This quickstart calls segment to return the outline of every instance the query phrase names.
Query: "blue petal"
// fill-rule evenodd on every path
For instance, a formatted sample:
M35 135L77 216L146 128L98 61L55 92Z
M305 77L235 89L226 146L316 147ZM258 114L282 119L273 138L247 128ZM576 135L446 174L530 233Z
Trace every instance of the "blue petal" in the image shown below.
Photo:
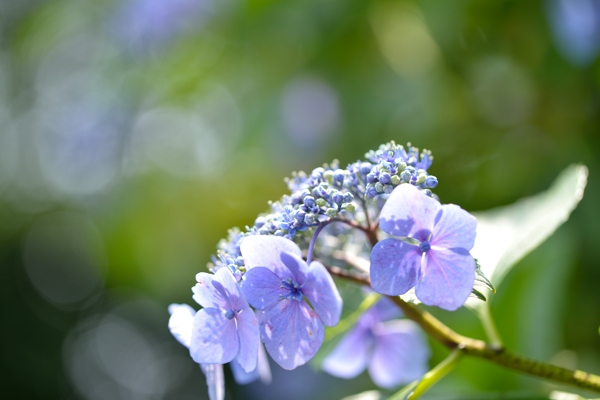
M239 310L249 308L248 303L242 294L241 290L236 280L231 271L227 268L221 268L214 273L213 285L226 299L228 307L225 309Z
M309 267L306 262L299 256L295 254L283 252L280 257L282 262L288 269L293 275L292 279L301 285L306 281L309 271Z
M284 300L262 311L260 318L260 324L261 338L269 354L282 368L290 370L304 364L311 359L321 346L324 336L324 331L322 323L316 314L304 301Z
M212 285L213 279L215 279L215 275L207 273L198 273L196 276L197 284L192 288L194 300L203 307L208 307L228 309L230 308L228 299ZM223 271L223 268L219 269Z
M258 367L250 372L246 372L241 366L235 358L229 365L230 365L233 375L234 379L236 383L241 385L248 384L259 379Z
M239 337L239 352L237 356L237 361L246 372L250 372L256 369L257 365L258 349L260 341L259 336L258 321L253 311L248 307L235 315L237 325L237 329Z
M182 345L189 348L191 340L195 313L197 312L193 308L186 304L171 304L168 309L171 316L169 320L168 326L171 333Z
M372 346L373 340L368 329L358 326L356 326L348 332L330 354L323 360L322 369L326 372L334 376L347 379L353 378L360 374L366 367L369 355L368 353Z
M371 253L370 259L371 263L370 268L371 287L378 293L389 295L400 295L405 293L415 285L417 281L421 262L421 253L418 247L392 238L382 240L376 244Z
M255 308L261 310L271 305L275 304L289 292L285 289L281 289L282 280L269 269L261 267L255 267L246 272L242 281L241 286L242 291L247 301Z
M206 382L208 387L209 397L210 400L223 400L225 396L225 388L223 370L223 366L220 364L200 364L200 367L206 377Z
M240 249L246 268L250 269L256 267L265 267L269 269L282 279L294 278L290 271L282 262L280 257L283 252L294 254L301 257L302 253L298 246L291 240L276 236L253 235L245 237L241 242Z
M441 212L441 216L433 229L432 236L430 243L432 247L439 247L448 249L453 248L463 248L467 250L471 250L474 244L476 233L477 222L476 218L458 206L451 204L442 206Z
M190 353L195 362L203 364L222 364L230 362L237 355L240 345L235 320L226 318L222 310L214 308L204 308L197 312L194 321L190 349Z
M262 383L267 384L271 383L272 379L271 371L268 358L263 344L259 342L258 359L258 363L257 368L260 379Z
M472 291L475 277L475 261L466 249L436 249L432 248L425 255L423 259L421 277L416 286L416 296L423 304L436 306L450 311L454 311L463 305Z
M376 326L373 331L375 336L375 344L369 368L370 375L375 384L381 387L391 389L401 384L405 384L421 378L428 371L427 361L429 357L429 348L418 327L414 322L406 320L394 320Z
M409 184L401 184L395 188L386 202L380 214L379 220L381 229L389 234L397 236L412 237L420 241L427 240L430 233L433 227L435 217L441 207L440 203L436 200L426 195L415 187Z
M340 319L343 304L342 299L330 275L324 266L318 262L312 262L309 269L307 279L302 288L302 293L308 299L314 310L326 326L333 326L338 324Z

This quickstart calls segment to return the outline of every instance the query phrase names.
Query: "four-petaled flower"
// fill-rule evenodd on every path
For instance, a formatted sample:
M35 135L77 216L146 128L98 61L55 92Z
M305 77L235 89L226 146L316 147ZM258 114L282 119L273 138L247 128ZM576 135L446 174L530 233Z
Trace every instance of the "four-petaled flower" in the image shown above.
M454 204L442 205L436 200L427 196L411 185L405 184L397 187L392 193L380 213L380 228L391 235L398 236L403 240L391 238L378 242L372 251L370 273L372 286L375 291L388 295L402 295L416 285L416 297L426 305L434 305L447 310L456 310L464 304L472 290L475 277L476 264L469 251L473 246L476 233L476 218Z
M323 360L322 369L332 375L342 378L348 379L356 377L368 366L369 373L374 383L381 387L391 389L401 384L405 384L421 378L427 370L427 360L429 356L429 349L416 323L408 320L389 320L401 316L400 310L388 299L382 298L378 303L364 313L353 328L347 333L329 355Z
M196 363L207 364L223 364L236 359L240 366L247 372L253 371L257 365L259 339L258 324L255 314L242 294L233 274L226 268L221 268L214 275L206 273L199 273L196 277L198 283L194 289L194 298L203 308L195 314L190 345L190 354Z
M293 369L307 362L315 354L322 344L324 336L324 324L328 326L336 325L339 321L342 305L342 300L331 277L323 265L318 262L312 262L309 266L301 257L302 253L298 246L290 240L281 237L256 235L244 238L240 248L247 270L241 284L242 290L247 300L252 306L261 311L259 321L261 338L269 354L284 369ZM311 308L306 301L310 302Z

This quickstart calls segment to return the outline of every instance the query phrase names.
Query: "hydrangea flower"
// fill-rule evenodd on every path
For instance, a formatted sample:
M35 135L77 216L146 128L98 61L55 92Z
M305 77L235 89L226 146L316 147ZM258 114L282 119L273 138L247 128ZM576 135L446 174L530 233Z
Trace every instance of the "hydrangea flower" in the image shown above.
M402 295L414 286L417 298L426 305L433 305L448 310L455 310L463 305L472 291L475 276L476 264L469 252L473 246L476 233L476 218L454 204L442 205L436 200L427 196L411 185L400 185L392 193L380 213L380 226L383 231L403 239L388 238L377 243L371 254L371 285L375 291L388 295Z
M214 275L206 273L199 273L196 277L198 282L194 289L194 298L203 308L195 314L190 345L190 353L195 362L202 364L224 364L235 359L246 372L250 372L256 368L259 342L258 323L254 313L243 296L233 274L226 268L220 268Z
M330 326L336 325L339 321L342 307L342 300L331 277L323 265L318 262L312 262L309 266L301 257L302 253L298 246L291 241L282 237L257 235L244 238L241 244L241 251L247 270L241 284L242 290L249 303L261 312L259 318L260 334L267 351L278 364L285 369L293 369L307 362L315 354L322 344L324 336L324 324ZM310 302L311 308L306 300Z
M168 310L171 315L168 326L174 337L185 347L189 348L191 343L194 319L196 312L193 308L185 304L171 304ZM225 388L223 370L222 364L200 364L201 369L205 375L209 393L209 400L224 400Z
M417 324L408 320L389 320L401 316L400 310L388 299L382 298L371 308L364 313L353 328L347 333L329 355L323 361L322 368L325 372L338 377L348 379L356 377L368 366L369 373L374 383L381 387L391 389L401 384L405 384L421 378L428 369L427 361L430 353L426 343Z
M171 316L169 320L169 329L173 336L183 345L189 349L191 345L194 319L196 312L193 308L186 304L171 304L168 309ZM266 354L262 345L259 345L258 352L258 365L252 372L246 372L238 362L234 360L229 364L231 368L235 381L239 384L248 384L260 378L263 383L269 383L271 380L271 374ZM225 391L223 369L222 364L200 364L201 369L205 375L208 388L210 400L223 400Z

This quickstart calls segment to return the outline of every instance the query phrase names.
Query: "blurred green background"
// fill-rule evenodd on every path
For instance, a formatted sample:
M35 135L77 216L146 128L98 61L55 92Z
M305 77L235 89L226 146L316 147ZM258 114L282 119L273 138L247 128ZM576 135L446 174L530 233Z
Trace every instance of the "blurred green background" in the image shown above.
M600 207L600 61L600 0L499 1L245 0L0 0L0 397L7 399L207 399L203 374L167 330L168 303L192 303L190 289L229 227L247 225L287 190L282 180L293 170L310 170L336 157L345 165L389 139L431 149L436 159L429 172L439 178L438 197L472 211L504 205L547 188L559 171L575 161L589 166L590 178L584 199L565 226L518 265L498 291L492 309L508 346L524 354L600 374ZM227 399L336 399L374 388L367 374L348 382L303 367L289 373L273 365L274 383L235 386L227 369ZM555 386L511 373L479 360L467 360L428 394L428 398L537 398ZM436 314L461 333L484 337L475 317L468 311ZM432 366L448 354L435 342Z

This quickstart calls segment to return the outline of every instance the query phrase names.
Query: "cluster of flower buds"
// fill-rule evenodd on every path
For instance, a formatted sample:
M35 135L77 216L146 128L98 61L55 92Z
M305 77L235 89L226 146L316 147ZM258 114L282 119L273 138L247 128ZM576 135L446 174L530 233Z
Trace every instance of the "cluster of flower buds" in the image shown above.
M427 175L427 169L431 166L433 159L430 151L424 150L419 156L419 150L409 143L406 150L400 145L391 142L380 146L378 150L369 152L364 156L374 164L366 162L359 165L354 164L354 170L359 169L361 173L366 175L365 197L372 199L379 195L391 193L395 187L402 183L409 183L425 191L426 194L431 196L431 189L435 188L438 184L436 176Z
M285 195L278 201L269 203L271 211L258 217L252 226L247 226L245 232L230 230L227 238L219 243L217 255L213 257L209 268L212 272L226 265L239 281L245 270L239 247L242 237L250 235L271 235L280 236L293 240L298 234L334 218L354 220L358 210L362 216L369 211L365 209L378 196L391 193L398 184L407 183L417 187L429 196L438 183L437 178L427 174L427 169L431 166L433 158L430 151L424 149L419 155L419 149L414 147L409 143L406 148L392 141L366 153L366 160L360 160L342 169L338 160L314 169L310 174L300 171L285 179L291 194Z

